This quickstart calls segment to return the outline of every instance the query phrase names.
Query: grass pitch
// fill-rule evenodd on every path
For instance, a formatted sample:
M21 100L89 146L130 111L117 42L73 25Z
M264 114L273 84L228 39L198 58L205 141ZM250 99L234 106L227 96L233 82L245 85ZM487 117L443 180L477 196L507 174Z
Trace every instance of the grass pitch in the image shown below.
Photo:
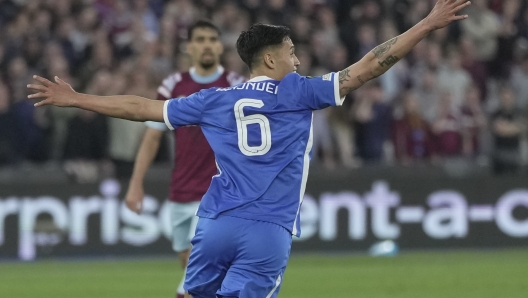
M290 261L279 297L288 298L326 297L337 298L447 298L522 298L528 297L528 250L477 252L410 253L391 258L374 258L366 256L342 255L294 255ZM64 297L73 298L127 298L174 297L174 291L183 273L175 259L168 259L55 261L41 261L30 263L0 263L0 297L23 298L27 297L52 298Z

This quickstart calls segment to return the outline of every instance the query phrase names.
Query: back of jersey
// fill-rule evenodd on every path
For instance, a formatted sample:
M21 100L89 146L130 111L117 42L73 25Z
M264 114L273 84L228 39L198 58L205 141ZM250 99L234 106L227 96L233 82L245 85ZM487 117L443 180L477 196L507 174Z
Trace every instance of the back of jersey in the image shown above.
M165 107L165 121L170 129L184 125L199 124L214 152L218 168L218 174L213 178L209 189L203 198L197 215L201 217L214 218L221 214L255 220L267 221L281 225L296 235L300 234L298 215L305 188L312 145L312 110L324 108L331 105L340 105L343 100L339 98L337 73L315 78L306 78L293 73L278 81L265 77L257 77L243 84L228 88L214 88L202 91L186 98L167 101Z

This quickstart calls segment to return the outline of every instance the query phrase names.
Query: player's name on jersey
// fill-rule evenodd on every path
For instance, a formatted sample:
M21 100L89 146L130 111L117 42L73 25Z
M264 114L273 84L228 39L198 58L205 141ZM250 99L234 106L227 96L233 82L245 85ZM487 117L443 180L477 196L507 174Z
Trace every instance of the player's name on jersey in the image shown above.
M266 92L272 94L277 94L278 90L278 85L272 82L247 82L240 85L224 88L219 88L215 91L221 91L242 90L249 90Z

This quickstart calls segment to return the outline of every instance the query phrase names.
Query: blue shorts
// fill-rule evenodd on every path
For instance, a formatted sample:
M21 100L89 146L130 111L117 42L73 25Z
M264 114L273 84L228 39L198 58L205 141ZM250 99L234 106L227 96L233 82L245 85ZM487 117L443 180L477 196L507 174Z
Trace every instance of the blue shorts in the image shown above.
M216 219L200 218L197 225L196 234L192 241L192 247L185 280L184 289L195 298L233 297L246 298L267 298L276 297L279 291L290 253L292 241L291 233L283 227L272 223L245 219L228 216L220 216Z

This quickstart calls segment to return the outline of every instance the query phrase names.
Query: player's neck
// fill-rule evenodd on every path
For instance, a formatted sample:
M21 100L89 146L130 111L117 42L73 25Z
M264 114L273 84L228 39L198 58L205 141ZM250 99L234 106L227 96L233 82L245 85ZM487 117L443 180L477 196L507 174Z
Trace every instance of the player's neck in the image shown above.
M209 68L205 68L199 65L194 65L193 68L195 73L199 76L206 77L215 74L218 70L219 66L220 65L216 64Z
M280 77L275 73L274 72L267 69L266 69L258 68L260 69L255 69L251 72L250 76L250 80L251 79L258 77L262 77L262 76L270 78L274 80L280 81L284 77Z

